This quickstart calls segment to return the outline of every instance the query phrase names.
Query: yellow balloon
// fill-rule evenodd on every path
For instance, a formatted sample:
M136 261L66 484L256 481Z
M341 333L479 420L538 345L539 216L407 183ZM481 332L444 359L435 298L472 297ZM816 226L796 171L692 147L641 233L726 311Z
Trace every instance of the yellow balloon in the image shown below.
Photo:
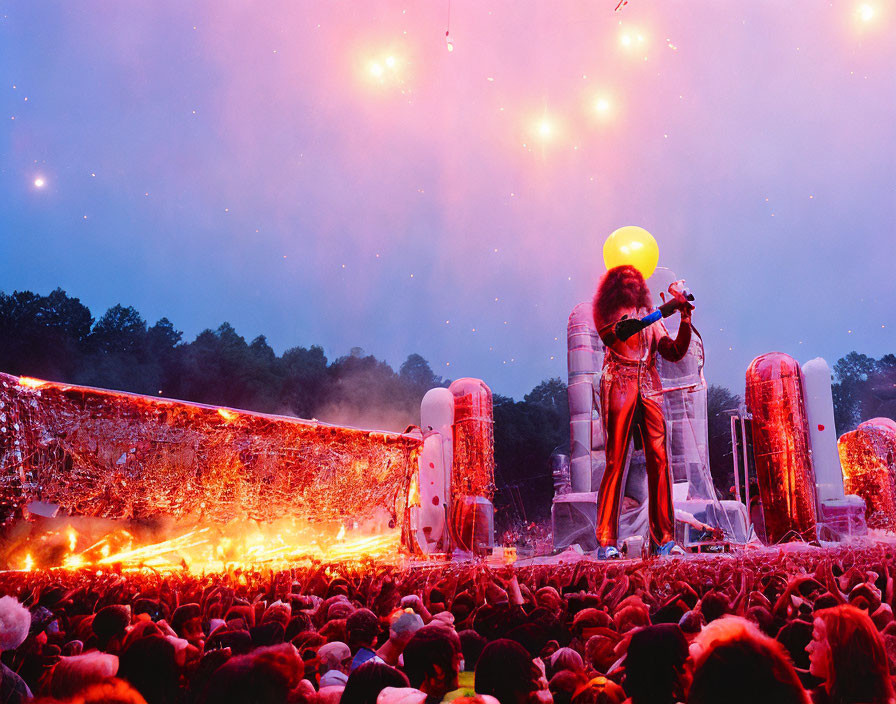
M612 232L606 240L603 247L603 255L605 264L608 269L623 265L630 265L638 269L645 279L650 278L657 266L659 258L659 252L656 240L647 230L636 226L624 226Z

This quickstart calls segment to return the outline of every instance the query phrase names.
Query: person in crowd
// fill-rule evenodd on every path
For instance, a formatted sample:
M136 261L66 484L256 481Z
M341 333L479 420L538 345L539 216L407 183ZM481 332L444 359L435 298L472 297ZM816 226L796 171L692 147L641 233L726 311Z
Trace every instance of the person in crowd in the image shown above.
M894 702L889 676L896 673L896 624L891 618L896 592L896 563L891 546L882 543L791 552L758 551L683 560L612 563L592 562L493 568L487 565L450 563L405 569L372 563L266 569L204 575L103 570L0 573L0 598L1 704L26 702L32 692L70 704L94 686L127 704L190 704L283 701L293 704L337 704L359 698L371 704L382 694L385 704L449 701L532 704L555 698L558 704L595 704L623 699L617 683L625 685L632 704L642 701L806 701L809 688L815 702ZM346 677L355 658L365 660ZM691 663L681 667L687 646Z
M125 681L114 678L110 678L101 682L89 686L67 701L67 704L148 704L138 691Z
M517 642L506 639L498 639L488 644L483 650L476 667L475 676L475 690L477 694L485 694L493 696L502 704L527 704L532 696L540 689L539 683L542 673L534 663L528 652Z
M118 656L93 650L82 654L69 657L63 657L58 660L44 683L43 692L56 699L66 699L76 695L88 686L102 682L116 675L119 665Z
M170 623L171 627L179 638L182 638L201 651L203 646L203 642L205 637L202 627L201 609L199 604L193 603L180 606L176 609L172 615Z
M141 694L148 704L177 704L180 697L180 670L176 661L175 646L167 639L157 634L134 641L119 657L118 677L128 682Z
M120 651L131 620L129 606L114 604L102 608L94 617L92 623L92 628L96 641L96 646L99 650L116 655Z
M399 688L406 688L410 686L407 676L400 671L384 663L371 659L351 671L339 704L376 704L379 695L386 687ZM424 693L423 699L427 698Z
M438 704L449 693L459 689L458 674L461 668L462 655L459 637L452 629L437 625L430 625L418 630L409 641L404 650L404 661L403 670L412 686L426 693L426 704Z
M727 616L716 620L702 631L694 642L694 672L687 699L687 704L753 704L760 702L771 704L809 704L809 699L781 644L762 634L752 623L740 617Z
M588 681L575 692L572 699L572 704L622 704L625 700L625 693L622 687L606 677L602 676L597 676Z
M319 662L318 671L320 688L335 686L344 687L347 681L352 659L350 648L344 643L338 641L334 641L321 646L315 653Z
M282 645L258 648L248 655L233 657L216 670L207 687L201 700L206 704L282 704L292 697L302 681L303 664L291 643Z
M549 680L549 688L554 704L571 704L573 698L589 681L584 673L567 670L560 670Z
M867 612L853 606L844 604L816 612L812 628L812 639L806 647L809 657L809 669L811 674L822 680L821 686L815 690L813 699L818 703L845 704L891 704L896 701L883 641Z
M625 676L623 686L632 704L673 704L684 701L689 682L689 673L686 667L689 655L688 641L677 624L661 624L642 628L632 635L626 653L624 664Z
M352 612L346 620L345 629L348 644L354 655L350 668L350 672L370 660L381 663L385 662L376 653L376 644L380 632L379 619L371 610L362 608Z
M423 627L424 623L422 617L409 607L395 611L389 618L389 639L377 650L377 654L385 663L394 667L399 666L403 651L415 633Z

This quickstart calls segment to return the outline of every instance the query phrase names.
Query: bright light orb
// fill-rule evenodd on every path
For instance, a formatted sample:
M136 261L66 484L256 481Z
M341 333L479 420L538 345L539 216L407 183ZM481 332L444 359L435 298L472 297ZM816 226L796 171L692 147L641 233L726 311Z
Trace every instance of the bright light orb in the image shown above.
M863 22L868 23L874 19L875 11L872 5L864 4L859 7L857 11L859 19Z
M609 113L611 107L610 102L607 98L601 98L597 99L594 104L594 108L597 113L601 115L605 115Z
M646 36L636 30L623 30L619 36L619 42L622 47L627 50L633 49L636 47L643 47L646 42Z
M537 129L538 133L541 137L546 139L551 137L553 133L553 127L548 120L543 120L538 123Z
M41 189L45 187L46 183L45 179L42 177L36 177L33 182L33 184L36 188Z
M382 78L384 71L383 65L377 62L374 62L370 64L369 70L371 75L375 78Z
M385 59L385 63L388 68L393 69L396 67L396 60L394 56L389 56Z
M638 269L645 279L649 278L654 272L658 263L659 255L658 246L654 237L643 228L635 226L625 226L616 230L606 238L603 248L603 256L607 270L622 265L630 265Z

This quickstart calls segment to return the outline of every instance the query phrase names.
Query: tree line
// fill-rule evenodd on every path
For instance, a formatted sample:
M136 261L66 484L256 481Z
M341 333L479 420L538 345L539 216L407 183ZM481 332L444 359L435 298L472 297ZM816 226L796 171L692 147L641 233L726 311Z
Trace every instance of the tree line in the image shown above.
M58 288L46 296L26 291L0 294L0 371L14 374L263 412L289 415L347 425L400 431L419 422L419 403L428 389L449 384L450 380L437 375L422 356L412 352L397 370L358 347L330 361L321 346L293 347L278 356L262 334L249 342L226 322L187 341L166 317L150 326L135 308L115 305L97 319L81 301ZM500 522L545 519L549 512L553 485L548 462L553 450L569 446L569 418L565 383L557 377L539 383L520 401L494 394L496 481L498 491L495 500ZM874 415L896 417L896 355L889 354L877 359L853 351L833 364L836 429L839 436ZM742 397L721 386L711 386L708 393L709 457L717 488L723 496L733 481L728 409L738 408Z

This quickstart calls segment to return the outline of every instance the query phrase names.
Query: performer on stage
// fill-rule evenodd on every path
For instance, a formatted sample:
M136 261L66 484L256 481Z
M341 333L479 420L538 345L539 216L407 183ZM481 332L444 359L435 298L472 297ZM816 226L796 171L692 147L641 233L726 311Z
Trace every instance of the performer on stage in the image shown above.
M649 511L649 528L652 554L669 554L674 546L674 515L669 464L666 445L666 426L662 408L662 385L656 365L656 353L673 362L681 360L687 352L691 337L691 305L680 291L670 286L670 291L681 313L681 322L677 338L673 341L661 321L651 324L622 341L615 332L616 324L623 319L641 318L651 312L653 306L650 292L640 272L632 266L624 265L609 269L600 280L593 306L595 324L606 350L600 385L600 404L606 436L606 466L599 491L597 525L598 557L604 559L620 555L616 546L627 449L633 433L638 433L644 448L648 481Z

